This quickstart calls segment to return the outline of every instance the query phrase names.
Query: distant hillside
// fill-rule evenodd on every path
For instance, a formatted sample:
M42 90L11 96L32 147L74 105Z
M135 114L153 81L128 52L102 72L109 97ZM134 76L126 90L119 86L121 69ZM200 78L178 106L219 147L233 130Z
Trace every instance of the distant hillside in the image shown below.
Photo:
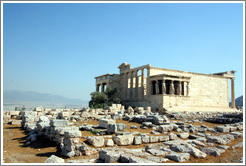
M243 95L235 99L235 105L240 107L240 109L243 105ZM231 107L231 102L229 104Z
M235 105L241 107L243 106L243 96L241 96L235 99Z
M4 91L3 94L3 103L5 104L9 104L32 103L36 103L55 104L75 104L82 105L84 104L88 102L77 99L72 99L57 95L49 94L45 93L29 92L31 91L26 92L14 90L10 90L8 91Z

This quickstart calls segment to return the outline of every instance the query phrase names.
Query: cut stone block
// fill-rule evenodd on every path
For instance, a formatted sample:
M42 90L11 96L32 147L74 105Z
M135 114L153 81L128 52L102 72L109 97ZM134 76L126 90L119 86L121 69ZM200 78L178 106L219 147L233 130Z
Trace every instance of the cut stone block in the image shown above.
M81 131L77 130L78 131L74 130L70 130L72 131L66 131L64 136L68 138L77 138L82 136L82 135Z
M13 125L21 125L22 120L14 120L10 123Z
M158 136L159 138L159 142L169 141L169 136Z
M110 163L119 161L120 157L120 153L117 152L113 150L100 150L99 153L99 158L102 160L106 163Z
M63 135L64 135L66 131L79 131L79 127L75 126L67 126L65 127L56 127L54 128L56 132L56 134Z
M134 143L133 141L134 145L138 145L142 144L142 141L141 136L134 136Z
M114 141L111 139L107 139L109 140L105 140L105 146L108 147L114 146Z
M104 146L104 142L105 142L104 138L100 136L91 136L87 138L87 140L92 146L96 147L100 147Z
M239 132L231 132L230 134L234 136L235 139L242 137L243 137L243 133Z
M167 136L169 136L169 140L174 140L178 139L177 135L173 133L171 133Z
M150 141L150 136L144 135L142 137L141 135L142 143L149 143Z
M155 163L155 162L144 158L133 156L129 158L129 163Z
M146 151L155 156L164 156L169 152L162 151L164 150L154 149L149 149Z
M189 133L178 133L177 136L183 139L185 139L189 137Z
M100 119L99 122L99 127L104 128L106 129L108 124L116 124L116 121L111 119Z
M225 133L226 132L230 132L230 127L221 126L217 126L216 129L220 132Z
M149 139L150 137L149 141L150 139L150 143L155 143L159 141L159 137L157 136L150 136Z
M218 136L208 136L207 138L207 142L209 142L221 144L227 144L227 142L222 138Z
M107 127L107 133L109 134L113 134L117 132L118 130L117 129L117 125L115 124L108 124Z
M130 134L126 134L128 135L122 135L114 136L113 139L114 143L118 145L129 145L133 144L134 136Z
M222 155L220 154L225 152L225 150L216 148L214 147L204 147L206 148L202 148L201 151L206 153L207 154L217 156L215 157Z
M184 162L189 160L190 156L190 154L188 153L172 153L165 156L165 157L171 160L173 160L179 162Z
M64 127L69 125L69 121L67 120L63 120L58 119L54 120L51 120L50 122L50 126L55 127Z
M66 136L63 140L63 144L69 146L79 144L80 141L79 138L66 138Z
M169 125L160 125L159 130L161 132L169 132L173 130L173 126Z

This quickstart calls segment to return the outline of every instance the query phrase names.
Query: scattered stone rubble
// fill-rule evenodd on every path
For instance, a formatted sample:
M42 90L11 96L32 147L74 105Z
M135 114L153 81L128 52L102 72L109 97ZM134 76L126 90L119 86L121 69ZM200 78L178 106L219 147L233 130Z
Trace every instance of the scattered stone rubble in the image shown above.
M9 123L15 125L21 124L23 128L28 134L26 145L29 145L36 141L42 141L42 139L48 139L57 143L58 150L62 156L68 157L96 155L99 158L87 160L85 162L103 162L108 163L112 162L129 163L162 163L171 160L178 162L182 162L189 161L190 156L203 159L210 155L219 156L228 149L244 146L240 143L234 146L230 146L231 141L238 138L243 137L243 122L238 120L239 115L233 115L217 113L215 116L211 113L181 113L159 114L158 112L152 113L150 107L145 108L141 107L135 108L129 107L125 110L124 106L118 104L114 104L110 107L106 107L102 109L52 109L37 107L32 111L12 111L4 113L4 123ZM124 130L129 129L134 129L140 128L134 125L128 126L122 123L116 123L117 119L121 119L127 122L134 122L140 124L141 129L152 129L151 133L128 132ZM234 118L237 120L223 121L220 120L221 125L211 128L201 123L204 121L210 121L213 117ZM53 155L44 162L51 163L63 163L65 160ZM90 120L98 120L98 125L92 125L82 124L75 126L76 122L86 122ZM83 137L81 130L91 131L96 136ZM146 144L145 149L127 149L128 146L140 145ZM85 142L80 141L81 137L86 138ZM118 146L125 146L125 148L118 148ZM198 124L193 125L194 121ZM227 122L234 122L229 124ZM70 163L74 161L69 160Z
M243 113L234 113L232 114L218 114L214 116L209 118L205 118L204 120L208 122L214 123L229 124L240 122L244 121L243 120Z

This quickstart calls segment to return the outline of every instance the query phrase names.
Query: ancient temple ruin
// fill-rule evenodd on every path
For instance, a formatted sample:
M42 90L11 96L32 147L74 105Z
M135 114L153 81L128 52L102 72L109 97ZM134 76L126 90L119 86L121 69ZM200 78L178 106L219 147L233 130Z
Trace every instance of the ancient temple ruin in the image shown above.
M134 68L131 67L131 65L124 62L118 67L120 70L120 74L107 74L96 77L96 91L104 92L107 87L115 88L119 91L121 98L126 106L130 105L133 106L144 107L151 106L153 110L157 109L161 109L177 111L228 111L235 108L234 81L236 71L230 71L212 74L204 74L168 69L153 67L150 64ZM229 105L229 79L231 82L231 98L232 100L230 109Z

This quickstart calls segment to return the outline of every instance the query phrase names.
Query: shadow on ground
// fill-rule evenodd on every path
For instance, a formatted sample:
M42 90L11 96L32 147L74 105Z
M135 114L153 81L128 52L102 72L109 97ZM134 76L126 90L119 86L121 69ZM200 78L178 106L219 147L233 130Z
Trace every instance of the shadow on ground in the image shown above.
M60 157L64 159L67 159L69 157L64 157L63 154L62 156L60 152L56 151L57 152L52 152L40 153L36 154L36 156L43 157L49 157L53 155L58 156L56 157Z
M23 131L21 127L9 127L9 129L18 129L24 133L22 134L25 134L26 136L18 138L13 138L13 140L17 140L20 144L20 147L28 147L36 149L39 149L51 147L57 147L57 144L54 142L50 141L50 140L45 138L41 136L38 137L36 141L32 142L30 145L26 145L28 135L27 137L27 134Z

